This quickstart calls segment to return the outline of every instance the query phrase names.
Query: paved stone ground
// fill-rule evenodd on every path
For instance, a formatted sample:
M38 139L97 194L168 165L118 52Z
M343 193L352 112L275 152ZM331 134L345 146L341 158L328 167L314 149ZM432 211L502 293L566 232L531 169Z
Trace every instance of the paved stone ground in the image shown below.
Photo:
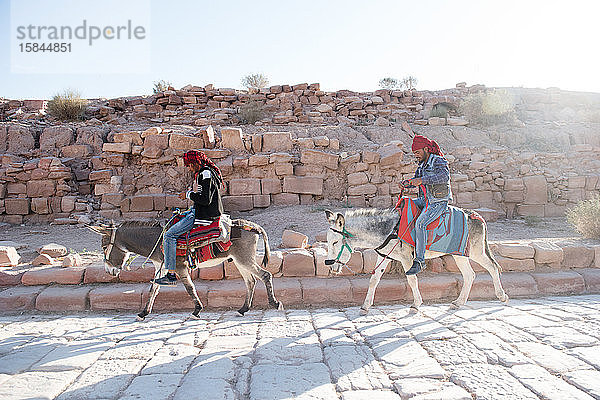
M143 322L135 322L133 315L88 313L64 315L44 314L0 315L0 399L254 399L429 399L600 399L600 295L513 300L508 307L492 302L472 302L458 311L443 305L427 305L414 314L405 305L374 307L368 316L359 316L358 308L273 311L252 311L242 318L229 311L203 313L201 320L192 320L185 314L155 314Z

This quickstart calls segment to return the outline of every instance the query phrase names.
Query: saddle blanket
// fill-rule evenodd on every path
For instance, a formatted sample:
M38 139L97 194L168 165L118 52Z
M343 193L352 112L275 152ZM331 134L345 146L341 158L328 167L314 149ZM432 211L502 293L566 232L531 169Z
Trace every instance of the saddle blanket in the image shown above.
M442 215L432 222L427 227L427 240L426 249L431 251L464 256L469 256L469 250L467 216L461 209L448 205L448 209L443 212ZM404 242L414 247L415 245L415 222L421 211L411 198L404 197L403 205L400 209L400 220L398 228L398 236Z
M177 240L177 247L176 252L177 256L186 256L189 251L196 250L197 259L202 259L200 262L213 258L215 254L228 250L231 243L230 239L231 221L227 215L223 215L207 225L200 225L194 226L191 230L186 233L181 235ZM180 220L183 216L175 216L167 228L168 229Z

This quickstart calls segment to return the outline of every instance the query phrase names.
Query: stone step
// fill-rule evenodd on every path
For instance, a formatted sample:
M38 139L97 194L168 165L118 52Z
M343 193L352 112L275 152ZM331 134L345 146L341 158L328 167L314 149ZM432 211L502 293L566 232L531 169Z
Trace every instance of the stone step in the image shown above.
M139 311L147 299L150 283L111 283L100 284L64 285L40 285L0 287L0 311L8 312L32 310L45 311ZM362 304L369 285L370 275L359 275L347 277L325 278L310 277L302 278L274 278L275 296L287 307L301 307L326 306L343 307ZM581 269L547 273L510 272L502 274L501 278L504 289L511 298L544 296L600 293L600 268ZM242 305L247 290L242 280L195 281L198 293L205 307L212 309L237 309ZM419 287L424 300L431 302L448 302L456 298L460 289L461 278L459 274L440 273L419 276ZM412 294L404 276L389 276L381 280L375 295L375 304L404 303L411 304ZM193 304L180 282L176 287L162 287L154 305L154 311L192 310ZM491 277L486 274L479 274L475 279L469 299L474 300L495 299ZM265 287L259 282L256 287L253 308L264 308L268 306Z

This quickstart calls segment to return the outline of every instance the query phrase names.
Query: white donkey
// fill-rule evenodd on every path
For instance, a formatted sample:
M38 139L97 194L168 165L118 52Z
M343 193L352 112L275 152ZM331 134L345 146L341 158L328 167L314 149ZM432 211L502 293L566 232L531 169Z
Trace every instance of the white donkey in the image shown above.
M395 238L389 237L399 218L398 212L394 210L366 209L349 210L343 215L339 213L335 214L329 210L325 211L330 227L327 234L328 250L328 258L325 262L334 273L339 273L341 269L350 259L353 247L358 247L377 250L378 255L376 268L371 277L367 294L361 309L365 314L373 303L374 295L377 286L390 261L395 260L400 261L405 272L411 267L414 257L414 247ZM492 255L487 240L487 232L486 225L483 219L469 218L474 212L467 210L462 210L467 214L468 226L468 239L470 243L470 258L477 262L489 272L492 278L496 295L501 302L507 303L509 298L502 287L499 276L501 269L499 265ZM475 276L467 256L452 255L463 277L463 284L459 296L452 304L457 307L464 305L469 295ZM408 275L407 280L413 295L413 303L411 308L417 309L423 302L419 289L416 275ZM425 254L426 259L436 258L446 254L427 250Z

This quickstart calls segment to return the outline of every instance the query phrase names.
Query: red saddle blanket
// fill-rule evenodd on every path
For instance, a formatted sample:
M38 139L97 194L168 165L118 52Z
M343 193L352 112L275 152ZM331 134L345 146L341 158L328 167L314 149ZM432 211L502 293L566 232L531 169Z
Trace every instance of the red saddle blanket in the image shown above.
M224 242L217 242L202 244L218 238L222 235L219 217L210 224L194 226L191 230L179 237L177 241L176 256L183 256L190 255L194 262L190 264L190 267L195 267L195 263L199 263L213 258L218 254L228 250L231 245L231 240ZM178 222L182 217L177 215L170 224L168 228ZM189 251L194 254L188 254Z
M426 226L427 238L426 249L433 251L449 254L468 256L470 250L468 240L468 231L467 216L462 210L452 206L448 206L441 216ZM402 197L396 206L399 210L400 214L400 220L398 228L398 236L404 242L414 247L415 245L415 222L421 211L410 197Z

